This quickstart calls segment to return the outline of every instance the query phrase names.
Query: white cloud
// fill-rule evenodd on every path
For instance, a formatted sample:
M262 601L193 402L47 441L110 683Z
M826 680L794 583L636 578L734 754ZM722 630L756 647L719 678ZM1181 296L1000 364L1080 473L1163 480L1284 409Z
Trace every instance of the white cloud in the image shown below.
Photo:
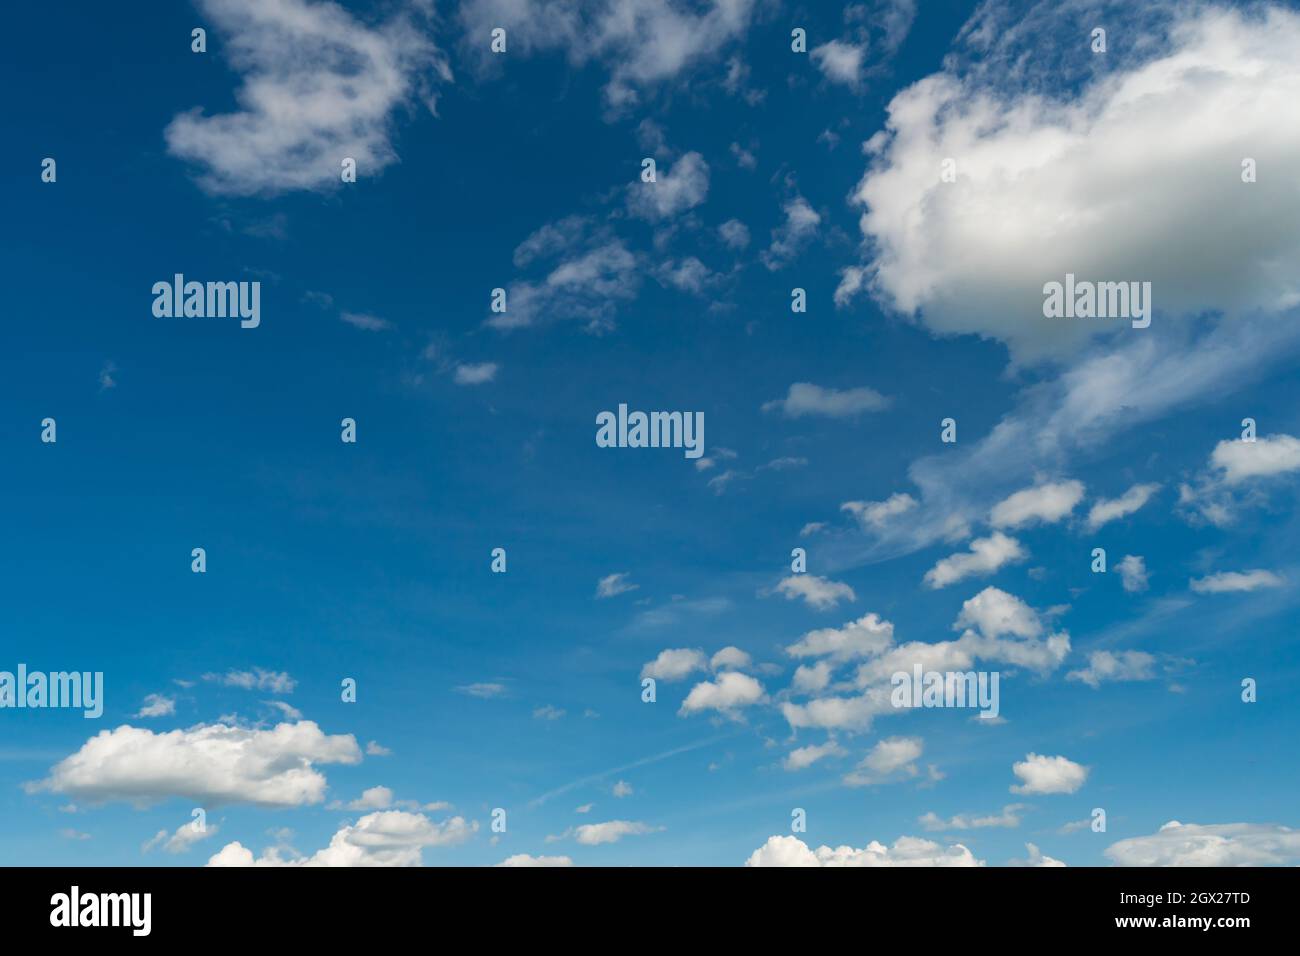
M1121 575L1123 589L1127 592L1134 593L1147 590L1148 586L1148 573L1143 556L1125 555L1121 561L1116 564L1116 569Z
M636 216L653 221L672 218L703 203L707 197L710 174L709 167L699 152L688 152L680 157L671 167L658 169L655 182L647 183L639 180L627 186L627 202L629 211Z
M928 831L947 831L986 828L1014 828L1020 826L1022 810L1028 809L1027 805L1018 803L1004 806L1000 812L978 816L959 814L948 820L944 820L931 811L918 818L918 822Z
M792 680L792 687L795 691L803 693L820 693L828 686L833 669L831 661L823 660L811 665L800 665L796 670Z
M479 682L466 685L458 686L454 688L456 692L483 699L487 699L505 696L507 692L506 686L500 683L486 682Z
M1016 867L1031 867L1036 868L1059 867L1066 867L1065 863L1059 860L1043 854L1037 845L1028 842L1025 844L1028 855L1027 859L1009 861L1009 866Z
M146 696L140 709L134 716L138 718L146 718L166 716L172 716L175 712L175 699L154 693Z
M1133 485L1120 498L1096 501L1088 513L1087 523L1090 530L1094 530L1113 520L1119 519L1135 512L1144 506L1159 489L1160 485L1155 483Z
M1084 485L1076 479L1064 482L1042 484L1016 492L995 506L990 515L990 522L995 528L1014 529L1036 522L1055 523L1068 515L1084 496Z
M831 81L857 89L861 82L863 62L866 50L861 46L837 40L833 40L811 50L810 55L821 72Z
M55 765L46 779L26 786L29 792L45 791L69 794L85 802L127 801L142 805L181 795L211 806L229 802L286 807L322 802L327 783L316 764L355 764L361 760L361 752L353 735L325 735L313 721L282 723L267 731L214 724L161 733L125 725L99 732L74 753Z
M358 178L372 177L398 159L389 140L394 112L419 97L432 107L431 81L452 79L445 61L427 36L404 15L374 27L366 26L336 3L301 0L198 0L207 27L220 36L219 44L241 79L235 112L206 116L200 106L176 116L163 132L169 153L203 168L198 181L211 192L237 195L268 194L341 185L342 159L355 158Z
M868 386L841 390L826 388L810 383L797 383L790 385L786 398L772 400L763 404L763 412L781 411L786 418L796 419L808 416L820 416L834 418L854 417L865 412L879 411L889 406L891 400Z
M970 544L968 552L954 554L940 560L924 575L924 582L930 587L936 589L955 583L973 575L987 575L996 571L1006 564L1024 560L1028 554L1016 539L997 531L986 538L974 539Z
M784 220L781 226L773 230L771 245L759 255L763 263L770 271L776 271L786 266L801 253L804 247L816 234L821 222L821 217L802 196L796 196L783 204Z
M1268 570L1257 569L1244 572L1220 572L1201 578L1191 580L1189 585L1192 591L1199 593L1251 592L1261 588L1281 587L1285 582L1281 577Z
M634 793L633 787L625 781L619 779L612 788L612 795L617 798L621 798L629 796Z
M495 379L499 368L498 363L488 362L473 364L460 364L456 366L454 377L455 385L476 385L488 383Z
M366 331L383 331L391 329L393 325L390 321L365 313L360 313L345 311L340 313L339 318L345 323Z
M880 740L859 764L855 771L844 778L846 784L852 786L865 786L885 783L893 779L917 776L918 771L914 763L923 753L923 740L917 737L892 737Z
M729 669L743 669L748 668L753 664L750 655L739 648L734 646L727 646L714 654L711 658L709 664L710 669L714 671Z
M367 743L365 749L366 754L372 756L391 756L392 750L372 740Z
M875 160L857 190L874 294L941 334L972 332L1005 341L1020 360L1069 356L1095 335L1145 333L1103 321L1043 319L1041 286L1072 271L1087 279L1152 281L1157 312L1172 316L1219 310L1235 314L1294 305L1297 288L1292 264L1300 257L1300 196L1280 182L1241 183L1242 156L1262 157L1284 169L1300 165L1300 125L1294 123L1300 88L1293 57L1300 40L1300 15L1276 6L1253 12L1196 4L1178 11L1167 35L1146 35L1142 51L1115 64L1090 65L1092 81L1081 85L1059 80L1053 85L1010 80L1002 91L989 86L984 75L935 74L903 90L889 103L887 129L868 144ZM1136 141L1177 142L1180 147L1154 162L1131 164L1126 145ZM1063 8L1056 21L1041 26L1045 42L1074 22ZM1279 223L1248 247L1235 240L1263 221ZM944 158L957 158L957 183L943 183L937 173ZM992 210L997 210L998 228L987 228Z
M391 789L383 786L376 786L363 791L361 797L347 804L346 809L357 811L387 809L393 805L394 794Z
M1255 478L1268 477L1300 470L1300 439L1286 434L1260 437L1254 441L1230 440L1219 441L1211 455L1211 464L1222 471L1222 480L1225 484L1234 485Z
M801 573L785 577L778 584L776 590L788 600L801 598L811 607L817 610L826 610L837 606L840 600L855 601L856 597L851 587L846 584L806 573Z
M845 660L879 654L892 645L894 630L892 623L879 617L876 613L869 613L859 619L848 623L839 628L829 628L817 629L806 633L796 642L786 648L786 652L792 657L815 657L828 656L836 660Z
M1012 772L1023 782L1010 788L1012 792L1024 794L1068 794L1076 792L1084 783L1089 773L1089 769L1062 756L1049 757L1029 752L1024 761L1013 763Z
M620 572L608 575L600 579L597 584L596 597L600 599L609 598L638 589L639 585L629 583L627 573Z
M823 758L830 756L843 756L848 752L833 740L819 745L810 745L798 748L790 752L783 761L784 768L788 771L796 771L805 769Z
M1279 825L1243 823L1207 825L1187 824L1172 821L1164 824L1156 834L1122 840L1110 846L1104 853L1110 860L1120 866L1191 866L1214 867L1243 866L1293 866L1300 863L1300 831Z
M705 681L696 684L681 705L679 714L683 716L705 710L716 710L724 714L732 714L739 709L757 704L767 698L762 684L751 676L735 671L720 673L713 681Z
M573 867L573 860L567 856L533 856L526 854L516 854L495 865L499 867Z
M270 671L257 667L250 671L230 671L223 675L211 673L202 675L205 681L214 682L224 686L250 690L267 691L273 693L291 693L298 682L287 673Z
M974 597L965 601L953 628L974 627L988 638L996 638L1008 634L1025 638L1034 638L1042 633L1042 624L1036 612L1019 598L995 587L986 587Z
M893 518L911 511L917 506L916 500L906 493L895 493L882 502L870 502L852 501L841 504L841 509L854 515L865 529L879 528Z
M795 836L772 836L762 847L752 853L745 865L751 867L854 867L963 867L984 866L983 861L976 859L968 848L961 844L954 844L946 848L935 842L916 837L902 836L890 848L874 840L864 848L820 846L814 851Z
M1137 651L1126 651L1114 652L1102 650L1089 653L1087 668L1069 672L1066 676L1068 680L1082 681L1095 689L1103 682L1145 681L1153 678L1154 656L1145 652Z
M739 251L747 247L750 241L750 231L744 223L735 219L730 219L721 224L718 228L719 235L726 247Z
M654 660L645 664L641 671L641 678L647 677L670 682L684 679L692 673L706 668L707 658L701 650L681 648L662 650Z
M621 820L614 820L600 823L581 825L566 832L565 836L571 836L583 845L592 846L617 842L626 836L645 835L664 829L652 827L642 822Z
M565 709L558 708L550 704L546 704L533 710L532 715L534 719L553 721L561 719L566 713Z
M256 857L238 842L229 843L210 858L207 865L211 867L393 867L422 866L422 848L456 845L470 839L478 829L477 822L470 823L458 816L437 824L423 814L394 810L385 810L363 816L353 825L345 825L334 834L328 846L310 857L286 858L279 848L273 848Z
M201 829L195 826L196 821L190 821L179 826L174 832L169 834L167 830L161 830L142 846L142 852L147 853L160 846L165 852L172 854L184 853L197 843L214 835L220 830L216 824L205 824Z
M691 8L665 3L644 3L633 0L470 0L460 5L459 18L464 29L486 61L491 61L484 39L495 26L507 29L511 54L561 49L573 65L579 66L596 59L610 71L603 93L610 110L621 111L641 101L644 89L676 79L717 54L747 29L755 7L754 0L708 0Z

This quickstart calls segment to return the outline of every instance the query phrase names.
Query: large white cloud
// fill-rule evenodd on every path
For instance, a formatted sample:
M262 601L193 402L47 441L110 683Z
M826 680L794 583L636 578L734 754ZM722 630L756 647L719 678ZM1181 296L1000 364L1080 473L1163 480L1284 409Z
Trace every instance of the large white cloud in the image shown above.
M386 810L362 816L356 823L343 826L332 837L329 845L309 857L288 857L280 848L273 848L256 857L239 842L229 843L210 858L207 865L211 867L407 867L423 865L422 848L454 845L468 840L478 829L477 822L469 822L458 816L437 824L423 814L396 810Z
M217 724L205 725L162 733L126 725L102 731L52 768L47 779L26 786L33 792L46 791L66 794L88 802L125 801L145 805L179 795L210 805L244 803L272 806L295 806L322 802L327 783L317 764L356 764L363 758L354 735L326 735L313 721L299 721L262 730Z
M1214 309L1232 313L1289 308L1300 300L1300 198L1284 171L1300 166L1300 72L1295 71L1294 52L1300 44L1300 15L1274 6L1259 14L1191 4L1148 58L1111 56L1115 68L1060 98L1014 83L1004 92L953 71L929 76L894 96L886 129L868 144L876 159L855 192L871 259L849 282L867 279L877 296L940 333L974 333L1002 340L1023 360L1070 356L1088 339L1118 327L1109 321L1046 319L1042 313L1044 283L1074 273L1082 279L1152 281L1157 320ZM1261 163L1258 183L1242 183L1241 164L1247 156ZM941 181L941 163L956 160L957 182ZM1160 144L1135 154L1133 142ZM1121 335L1147 334L1119 323Z
M935 842L916 837L900 836L890 848L876 841L870 842L865 848L857 849L846 845L834 848L824 845L813 850L796 836L771 836L766 843L750 855L744 865L751 867L971 867L984 865L983 860L977 860L968 848L959 843L944 847Z
M243 82L236 93L238 111L206 116L200 107L175 117L164 132L169 152L203 167L199 182L213 192L245 195L340 185L343 158L356 160L358 178L372 176L398 159L389 140L394 111L421 95L431 107L430 80L452 78L445 61L423 31L402 15L374 28L364 24L336 3L307 0L199 0L199 7Z
M1170 821L1155 834L1118 841L1105 851L1107 857L1120 866L1255 866L1300 864L1300 831L1285 826L1244 823L1208 825L1188 824Z

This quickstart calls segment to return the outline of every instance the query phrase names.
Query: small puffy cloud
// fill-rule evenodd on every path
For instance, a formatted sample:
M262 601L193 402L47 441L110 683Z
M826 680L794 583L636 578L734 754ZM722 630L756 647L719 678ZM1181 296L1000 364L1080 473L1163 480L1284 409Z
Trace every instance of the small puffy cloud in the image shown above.
M1013 493L993 508L990 517L990 522L995 528L1014 529L1037 522L1054 523L1067 516L1082 499L1085 491L1083 484L1075 479L1057 483L1045 483Z
M813 694L820 693L828 686L833 669L831 661L823 660L811 665L800 665L796 670L792 680L792 686L795 691L807 694Z
M914 763L923 753L923 741L916 737L891 737L879 741L859 764L854 772L846 776L844 782L851 786L864 786L880 784L905 777L916 776L918 771Z
M728 671L718 675L713 681L700 682L694 686L680 707L679 715L683 716L706 710L716 710L725 714L732 714L739 709L757 704L767 697L761 683L751 676L735 671Z
M730 219L718 226L718 232L722 241L728 248L738 251L747 247L750 241L750 231L744 223L736 219Z
M390 756L392 753L391 749L385 747L377 742L372 740L367 743L365 749L366 754L372 756Z
M196 821L191 821L183 824L170 834L164 828L142 846L142 852L147 853L160 846L165 852L172 854L184 853L199 842L216 834L220 828L215 824L207 824L201 828L195 826Z
M54 766L45 780L27 785L28 791L68 794L86 802L96 803L119 800L144 805L180 795L210 806L231 802L283 807L321 803L327 782L315 765L360 763L361 751L352 735L325 735L313 721L295 723L282 723L271 729L252 729L216 724L160 733L124 725L97 733L76 752Z
M878 655L893 644L894 625L875 613L870 613L857 620L852 621L839 628L824 628L807 632L796 642L785 649L791 657L830 657L836 661Z
M547 704L534 709L532 714L533 718L542 720L551 721L558 720L564 716L566 711L553 705Z
M955 583L973 575L989 575L1007 564L1023 560L1028 556L1019 541L996 530L989 537L976 539L970 543L968 552L958 552L940 560L924 575L924 583L935 590Z
M1120 573L1123 589L1127 592L1134 593L1146 590L1148 586L1148 572L1142 556L1126 555L1116 566L1116 570Z
M776 590L789 600L801 598L811 607L817 610L827 610L836 606L840 600L855 601L856 597L851 587L841 582L837 582L811 574L801 573L785 577L778 584Z
M611 574L601 578L598 582L595 596L599 599L609 598L638 589L639 585L629 582L627 573L620 572Z
M826 77L830 81L857 89L862 79L862 70L865 53L865 47L838 40L833 40L811 50L810 55L816 65Z
M134 716L138 718L146 718L168 716L175 714L175 699L154 693L146 696L140 709Z
M1038 614L1020 599L995 587L987 587L974 597L965 601L954 625L954 629L973 627L989 639L1009 634L1019 637L1030 638L1039 636L1043 630Z
M1124 517L1141 509L1161 487L1158 483L1136 484L1118 498L1101 500L1095 503L1089 511L1087 520L1089 530L1095 530L1109 522Z
M286 858L279 848L270 849L258 857L238 842L228 844L210 858L207 865L211 867L401 867L423 865L422 850L426 847L450 846L465 842L478 830L477 822L470 823L458 816L437 824L423 814L396 810L385 810L363 816L354 824L344 826L335 833L328 846L310 857Z
M1300 470L1300 439L1283 434L1274 436L1260 437L1252 442L1237 440L1225 440L1218 443L1211 455L1211 464L1222 471L1222 480L1225 484L1234 485L1255 478L1263 478Z
M1108 847L1104 854L1117 865L1141 867L1174 866L1228 867L1233 866L1294 866L1300 863L1300 830L1272 824L1241 823L1209 825L1188 824L1172 821L1163 825L1156 834L1122 840Z
M1098 688L1102 682L1144 681L1152 679L1155 662L1154 656L1148 653L1139 651L1126 651L1114 652L1102 650L1089 653L1087 668L1070 672L1066 675L1068 680L1080 681L1094 688Z
M1212 593L1249 592L1264 588L1281 587L1285 582L1281 577L1270 571L1258 569L1244 572L1220 572L1201 578L1191 580L1189 584L1191 590L1197 593Z
M392 789L382 786L376 786L363 791L361 797L347 804L346 809L357 811L387 809L393 805L394 795Z
M916 837L902 836L890 848L874 840L864 848L820 846L814 851L795 836L773 836L761 847L752 853L744 865L751 867L966 867L984 866L983 861L976 859L968 848L961 844L944 847L935 842Z
M833 740L823 744L800 747L790 752L783 761L784 768L788 771L796 771L805 769L825 757L846 755L847 751Z
M1017 762L1012 766L1013 773L1023 782L1010 788L1012 792L1029 795L1036 794L1068 794L1076 792L1084 783L1089 773L1089 769L1062 756L1049 757L1029 752L1024 761Z
M893 518L908 512L917 506L917 501L907 493L895 493L884 501L872 502L850 501L841 505L841 510L852 514L866 530L870 530L879 528Z
M974 815L958 814L947 820L942 819L932 812L928 812L919 818L918 822L928 831L947 831L986 828L1014 828L1020 825L1022 812L1029 807L1025 804L1016 803L1004 806L1000 812L982 815Z
M454 382L458 385L471 386L492 382L496 377L499 368L498 363L488 362L473 364L457 364L454 374Z
M1037 845L1028 842L1025 844L1028 856L1025 860L1016 859L1009 861L1008 865L1012 867L1066 867L1064 862L1043 854Z
M709 167L699 152L689 152L680 157L670 168L658 168L655 182L649 183L638 181L629 185L627 194L628 208L634 215L651 221L671 218L703 203L707 195L709 186Z
M854 417L863 413L879 411L889 406L891 400L867 386L841 390L826 388L810 383L795 383L790 386L786 397L764 403L761 409L765 412L779 411L787 418L795 419L807 416L818 416L834 418L845 418Z
M679 649L667 649L660 652L654 661L646 663L642 668L640 676L644 678L648 677L669 682L681 680L693 673L706 668L708 660L701 650L681 648Z
M768 248L761 253L760 258L767 269L774 271L781 269L797 257L810 239L816 234L821 222L821 217L802 196L797 196L785 203L783 210L785 218L783 224L772 232L772 241Z
M642 822L621 820L614 820L600 823L581 825L567 832L566 836L570 835L582 845L592 846L617 842L626 836L646 835L663 829L650 826Z
M739 648L734 646L728 646L715 653L710 660L709 665L712 671L750 668L752 662L750 655Z
M573 867L573 860L567 856L533 856L526 854L516 854L495 865L499 867Z
M634 793L633 787L625 781L621 780L616 782L611 791L614 797L621 798L629 796Z

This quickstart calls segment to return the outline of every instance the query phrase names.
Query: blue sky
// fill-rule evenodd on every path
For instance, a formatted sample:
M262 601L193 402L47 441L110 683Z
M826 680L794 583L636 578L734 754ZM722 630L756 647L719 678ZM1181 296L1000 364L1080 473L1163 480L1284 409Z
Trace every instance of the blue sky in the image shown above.
M8 315L0 376L7 542L0 669L103 671L105 712L0 709L0 859L27 864L353 863L651 865L838 862L1292 863L1300 861L1296 808L1297 559L1299 228L1296 13L1290 6L1035 4L468 0L461 4L205 1L144 5L128 20L89 6L68 20L16 9L6 99ZM1001 674L1000 721L955 708L892 713L873 696L913 660ZM1099 281L1152 281L1153 324L1044 317L1041 286L1070 272ZM596 446L595 415L618 408L704 412L705 453ZM151 286L179 273L196 280L261 282L261 322L153 316ZM488 309L493 288L508 290L508 322ZM359 157L356 183L340 182L340 157ZM208 814L201 839L185 827L195 806ZM507 29L506 53L487 49L496 25ZM57 419L57 443L40 442L43 418ZM343 417L357 421L356 444L339 440ZM656 159L658 183L639 181L645 157Z

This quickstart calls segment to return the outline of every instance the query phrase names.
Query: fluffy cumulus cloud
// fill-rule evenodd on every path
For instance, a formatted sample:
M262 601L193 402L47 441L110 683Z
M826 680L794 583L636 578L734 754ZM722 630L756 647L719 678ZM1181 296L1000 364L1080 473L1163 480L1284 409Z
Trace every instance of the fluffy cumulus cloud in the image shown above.
M342 160L355 159L358 177L373 176L398 159L390 140L397 110L421 98L432 108L432 81L451 79L450 70L422 26L403 14L375 27L364 24L337 3L308 0L198 0L205 23L241 78L234 112L209 115L200 106L176 116L164 131L169 152L200 167L199 182L211 192L240 195L272 194L290 190L323 188L341 183Z
M220 829L215 823L210 824L206 823L201 827L196 825L199 821L195 820L183 824L170 834L166 829L160 831L142 846L142 852L147 853L158 847L170 854L180 854L186 852L198 843L215 835Z
M46 791L70 795L86 802L126 801L142 805L181 795L209 806L232 803L288 807L322 802L327 783L317 764L357 764L363 756L353 735L327 735L312 721L280 724L270 729L254 729L214 724L161 733L125 725L98 733L77 751L54 766L45 780L27 785L30 792Z
M517 854L509 857L496 865L498 867L516 868L523 867L573 867L573 860L567 856L534 856L527 854Z
M810 631L785 649L792 657L818 657L827 656L839 661L879 654L893 644L894 625L873 612L857 620L852 621L839 628L824 628Z
M788 771L796 771L804 769L827 757L843 756L848 752L833 740L819 745L810 745L794 749L786 757L783 762L784 768Z
M1294 866L1300 863L1300 831L1279 825L1243 823L1210 825L1184 824L1171 820L1162 826L1155 834L1122 840L1110 846L1104 854L1117 865L1145 867L1160 866Z
M208 860L208 867L410 867L423 865L422 852L424 848L456 845L470 839L478 828L477 822L470 823L458 816L437 824L423 814L394 810L387 810L364 815L354 824L343 825L332 837L329 845L309 857L288 856L282 848L272 848L257 857L239 842L230 842Z
M911 495L904 493L895 493L884 501L872 502L850 501L841 505L841 510L853 515L864 528L873 529L879 528L898 516L908 513L917 506L917 502Z
M735 646L727 646L715 653L710 659L709 665L712 670L744 669L751 666L752 660L749 654Z
M995 528L1013 529L1036 523L1055 523L1068 515L1083 497L1084 487L1080 481L1073 480L1055 483L1046 483L1016 492L997 504L990 513L990 522Z
M695 685L682 703L679 713L684 716L706 710L715 710L734 717L739 710L759 703L767 698L762 683L750 676L736 671L728 671L718 675L714 680L701 682Z
M752 853L744 865L751 867L966 867L983 866L984 862L975 858L969 849L960 843L945 847L936 842L903 835L890 847L873 840L865 848L859 849L846 845L834 848L823 845L814 850L795 836L771 836L764 845Z
M635 836L651 834L661 829L639 821L613 820L600 823L581 825L566 832L564 836L571 837L581 844L587 846L593 846L617 842L627 836Z
M1013 772L1023 783L1011 787L1012 792L1023 794L1068 794L1076 792L1087 779L1089 769L1062 756L1051 757L1030 753L1025 759L1012 765Z
M938 589L953 584L971 576L982 576L991 574L1007 564L1024 560L1028 554L1018 540L995 530L990 536L972 540L967 552L958 552L940 560L924 575L924 583L931 588Z
M1156 483L1135 484L1117 499L1104 499L1096 502L1088 512L1087 523L1090 530L1094 530L1114 520L1120 519L1141 509L1159 489L1160 485Z
M1087 668L1071 671L1066 675L1068 680L1080 681L1094 688L1098 688L1102 682L1144 681L1152 679L1155 662L1154 656L1148 653L1139 651L1126 651L1114 652L1103 650L1089 653Z
M672 218L703 203L707 196L709 185L709 167L699 152L689 152L682 156L668 169L657 170L655 182L636 182L628 186L628 208L635 215L652 221Z
M914 763L923 753L923 740L913 737L892 737L879 740L853 771L843 779L848 786L870 786L915 776L919 773Z
M866 51L862 46L839 40L832 40L811 50L810 55L818 68L828 80L857 89L862 79L863 62Z
M802 599L811 607L817 610L827 610L835 607L842 599L851 602L857 599L851 587L844 583L805 573L786 576L778 583L776 591L788 599Z
M1221 479L1225 484L1236 485L1251 479L1271 477L1300 470L1300 439L1284 435L1259 437L1255 441L1225 440L1218 443L1211 455L1211 465L1222 472Z
M872 258L849 279L940 334L973 333L1005 341L1020 360L1069 356L1095 335L1144 333L1108 320L1047 320L1042 313L1044 283L1075 273L1080 279L1152 282L1157 320L1213 310L1236 314L1293 307L1299 290L1292 265L1300 255L1300 197L1283 182L1242 184L1242 157L1265 157L1279 170L1300 166L1300 125L1294 124L1300 92L1293 51L1300 45L1300 14L1274 6L1251 12L1196 4L1181 10L1133 56L1118 58L1086 84L1027 84L1018 80L999 90L983 76L952 70L927 77L894 96L885 129L867 144L874 160L855 193ZM1178 144L1134 164L1129 146L1136 141ZM956 182L943 182L938 172L949 157L956 161ZM1259 222L1277 223L1261 235Z
M835 418L852 418L866 412L880 411L888 407L890 400L873 389L864 386L840 390L822 387L811 383L794 383L789 388L786 398L772 400L763 404L762 410L766 412L780 411L787 418L796 419L811 416Z
M1122 586L1125 591L1134 593L1146 590L1148 586L1148 573L1143 556L1126 555L1116 565L1116 570L1121 576Z
M1038 846L1032 843L1026 843L1027 858L1008 861L1008 865L1014 867L1031 867L1035 868L1058 867L1063 867L1067 865L1062 861L1049 856L1042 853Z
M672 682L684 679L692 673L706 668L708 660L701 650L681 648L661 651L654 660L646 663L641 670L640 677Z

